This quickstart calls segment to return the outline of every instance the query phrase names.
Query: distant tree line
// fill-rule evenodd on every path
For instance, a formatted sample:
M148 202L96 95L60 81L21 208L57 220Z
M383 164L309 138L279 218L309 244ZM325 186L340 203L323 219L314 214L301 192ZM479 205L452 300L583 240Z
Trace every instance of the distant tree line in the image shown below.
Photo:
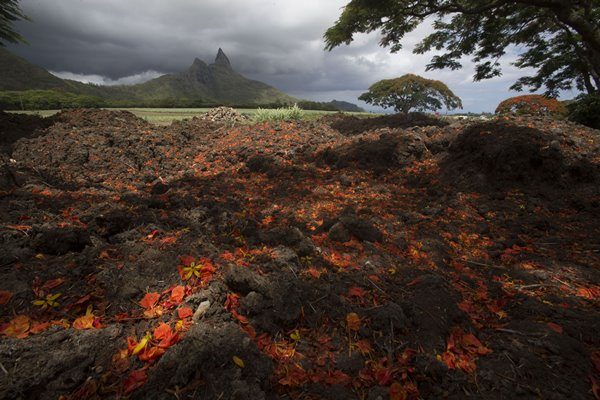
M9 110L37 110L52 109L75 108L91 108L106 107L105 101L100 98L91 96L75 94L66 92L50 90L30 90L26 91L0 91L0 109Z
M317 102L311 101L301 101L297 103L298 107L299 107L304 110L310 110L331 111L340 111L337 107L330 103Z
M88 95L76 94L59 90L29 90L25 91L0 91L0 109L9 110L33 110L79 108L133 108L137 107L144 108L208 108L222 106L227 106L244 109L264 108L269 109L274 109L292 106L292 103L277 102L265 104L253 104L217 103L201 99L167 98L152 100L123 100L102 98ZM299 101L297 106L305 110L340 111L337 107L330 103L307 101Z

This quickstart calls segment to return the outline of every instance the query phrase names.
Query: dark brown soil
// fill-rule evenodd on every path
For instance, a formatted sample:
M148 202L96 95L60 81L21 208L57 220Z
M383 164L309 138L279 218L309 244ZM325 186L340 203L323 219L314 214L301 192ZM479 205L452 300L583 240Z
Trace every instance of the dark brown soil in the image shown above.
M31 115L8 113L0 111L0 153L10 154L12 150L12 144L21 138L34 137L38 131L48 127L54 122L52 118L45 119L37 116Z
M410 113L408 114L398 114L369 118L351 116L340 114L324 117L324 121L330 124L332 128L345 135L357 135L365 132L383 128L392 128L405 129L413 127L424 127L431 126L442 127L449 124L441 119L420 113Z
M351 166L378 171L401 167L422 159L430 153L425 144L425 139L417 133L411 133L398 129L393 130L381 129L368 135L362 135L357 139L334 148L328 148L317 156L325 163L335 168L343 168Z
M600 172L598 160L600 159L600 131L581 131L557 128L547 130L542 123L535 127L533 119L527 126L517 126L513 123L504 121L474 125L464 131L449 147L449 155L441 164L442 171L451 184L462 186L469 190L502 189L518 187L534 188L541 185L553 188L559 187L568 188L581 183L595 184L599 182Z
M154 127L126 112L77 110L60 113L43 132L17 141L2 161L6 167L0 191L0 399L467 399L593 399L593 382L600 382L600 205L598 131L554 120L521 118L478 124L446 124L433 119L428 126L398 127L403 117L386 117L392 126L374 125L359 133L365 123L348 117L308 122L231 126L199 120L179 122L167 127ZM165 344L155 332L165 322L177 336ZM58 293L57 304L44 308L33 303ZM87 311L93 322L86 330L76 330ZM158 295L155 303L145 307L147 293ZM145 346L136 347L147 333L150 339ZM190 262L201 266L195 276ZM181 288L181 300L172 297Z

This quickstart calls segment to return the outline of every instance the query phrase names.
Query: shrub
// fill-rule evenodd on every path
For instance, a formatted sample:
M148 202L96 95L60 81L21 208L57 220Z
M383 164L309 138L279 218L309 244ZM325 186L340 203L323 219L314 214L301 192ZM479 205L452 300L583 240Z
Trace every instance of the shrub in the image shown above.
M279 121L298 120L302 118L303 114L303 110L296 105L287 108L267 109L263 109L261 108L257 109L254 115L254 122L270 122Z
M600 129L600 94L580 95L576 100L570 103L567 107L569 111L568 118L570 120L596 129Z
M540 95L523 95L505 100L499 104L495 112L499 114L528 115L541 116L564 117L567 112L566 107L556 99L547 97Z

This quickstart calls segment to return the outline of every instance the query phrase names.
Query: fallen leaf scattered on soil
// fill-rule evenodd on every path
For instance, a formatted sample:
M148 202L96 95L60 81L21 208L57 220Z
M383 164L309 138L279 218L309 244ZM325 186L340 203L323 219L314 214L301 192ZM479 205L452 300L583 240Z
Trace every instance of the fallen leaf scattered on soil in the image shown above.
M211 398L370 399L514 398L597 398L600 378L599 304L600 298L600 133L576 124L539 117L505 117L465 121L415 114L359 119L336 113L317 121L233 124L195 119L156 127L123 110L68 110L48 120L0 113L0 364L11 376L0 385L0 398L131 399Z

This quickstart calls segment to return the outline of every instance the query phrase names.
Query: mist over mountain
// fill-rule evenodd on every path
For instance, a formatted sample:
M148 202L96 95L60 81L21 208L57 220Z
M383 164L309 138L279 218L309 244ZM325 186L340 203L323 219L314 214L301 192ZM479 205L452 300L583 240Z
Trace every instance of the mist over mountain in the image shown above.
M178 73L164 75L141 84L131 85L105 86L89 84L58 78L39 66L34 65L4 49L0 49L0 90L9 91L42 90L58 90L83 95L94 96L111 101L140 104L164 102L210 104L255 105L288 104L300 101L264 83L246 78L234 70L229 59L220 48L214 61L210 65L196 58L188 69Z
M84 106L130 106L195 107L215 105L226 105L250 107L289 105L296 103L305 108L339 111L361 112L365 111L356 105L345 101L314 102L298 99L262 82L246 78L235 70L225 52L220 47L213 63L208 64L197 57L187 69L177 73L163 75L140 84L126 85L103 85L81 82L56 76L39 66L35 65L3 48L0 49L0 91L4 92L0 102L7 108L21 108L23 92L35 92L34 97L52 105L58 98L64 98L65 94L85 97Z

